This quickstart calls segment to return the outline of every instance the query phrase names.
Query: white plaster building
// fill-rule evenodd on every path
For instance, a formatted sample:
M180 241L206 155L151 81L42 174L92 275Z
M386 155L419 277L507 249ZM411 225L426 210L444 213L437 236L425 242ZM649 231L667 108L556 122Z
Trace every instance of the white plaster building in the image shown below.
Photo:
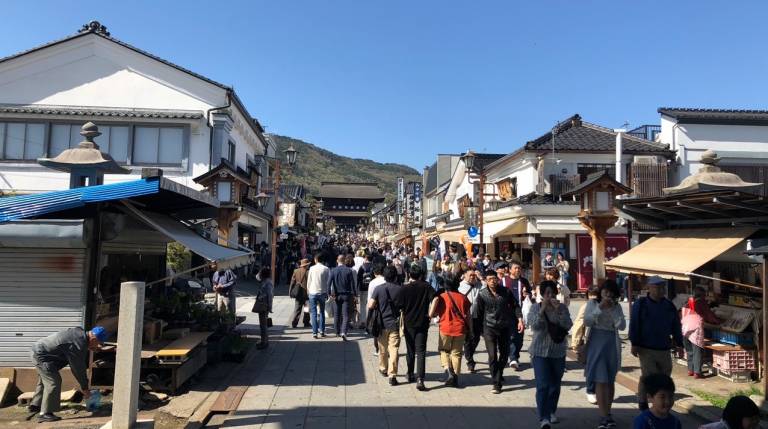
M260 186L259 177L268 174L265 163L258 160L270 148L261 126L249 113L232 88L190 71L112 37L103 25L92 21L74 35L0 59L0 190L5 195L34 193L68 188L68 175L37 165L37 158L54 157L82 140L78 133L84 122L95 122L103 134L96 140L102 150L132 172L128 175L106 175L104 184L136 179L144 167L162 168L165 177L192 188L202 189L192 180L224 162ZM250 241L269 241L269 216L252 206L240 220L259 234ZM239 235L236 222L228 238L233 245ZM227 201L230 197L221 191L220 200L239 205L245 200Z
M745 181L765 183L768 170L768 110L742 110L679 108L662 108L657 109L660 114L661 131L659 137L660 142L667 144L676 154L677 167L674 174L673 184L679 184L682 179L698 172L701 165L699 161L702 153L708 149L714 150L721 159L718 165L725 171L736 173Z
M540 261L547 252L562 253L571 261L572 273L571 287L583 287L588 278L591 283L590 261L592 249L585 230L575 218L580 208L577 202L559 197L594 172L606 169L618 180L635 189L638 194L660 193L662 187L666 185L667 166L673 155L666 145L582 121L580 115L574 115L559 124L556 129L526 143L518 150L502 157L490 155L484 160L479 153L475 161L475 171L479 166L485 177L485 198L482 241L488 252L499 256L502 252L515 253L529 266L534 268L529 275L538 282ZM469 184L464 161L459 161L445 195L445 201L451 212L450 219L438 234L444 242L466 242L466 232L462 218L463 208L471 202L478 203L479 186ZM609 247L619 253L627 248L627 236L625 228L613 228L609 237ZM640 170L654 172L659 180L649 185ZM499 200L499 209L491 210L491 199Z

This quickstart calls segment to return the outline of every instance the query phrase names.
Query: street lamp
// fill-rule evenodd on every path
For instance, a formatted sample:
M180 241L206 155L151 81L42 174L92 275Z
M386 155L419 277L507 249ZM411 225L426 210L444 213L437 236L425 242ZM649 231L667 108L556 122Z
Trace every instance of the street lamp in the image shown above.
M292 142L288 149L285 150L286 158L289 166L291 167L295 165L298 151L294 148Z
M263 191L254 197L254 199L257 205L260 209L264 208L269 198L269 195L265 193Z
M484 221L483 217L484 213L486 175L483 167L475 168L477 156L472 150L468 150L460 159L465 165L467 172L467 179L469 184L479 184L478 203L477 207L472 202L466 208L467 217L464 222L470 221L469 224L476 223L479 229L479 238L481 248L484 244L484 229L483 225ZM492 211L498 209L499 203L495 198L489 202L489 207ZM486 195L496 197L495 193ZM476 177L471 177L474 172Z
M475 153L471 150L468 150L465 154L461 156L461 160L462 160L467 170L472 171L474 170L474 167L475 161L477 157Z

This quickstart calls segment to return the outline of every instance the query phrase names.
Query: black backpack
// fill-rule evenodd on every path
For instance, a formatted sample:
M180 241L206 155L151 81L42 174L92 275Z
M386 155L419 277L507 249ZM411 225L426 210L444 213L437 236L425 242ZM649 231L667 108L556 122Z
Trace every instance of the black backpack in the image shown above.
M364 270L363 272L362 281L361 288L360 286L361 291L367 291L369 287L370 282L372 281L374 277L373 273L372 264L368 264L366 263L360 268Z

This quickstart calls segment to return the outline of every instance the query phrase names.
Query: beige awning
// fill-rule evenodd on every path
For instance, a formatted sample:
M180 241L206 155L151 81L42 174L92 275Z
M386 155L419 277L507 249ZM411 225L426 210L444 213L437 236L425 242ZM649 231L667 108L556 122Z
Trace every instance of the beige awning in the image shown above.
M605 263L605 268L627 273L650 275L658 275L663 277L684 280L688 280L690 273L737 245L754 233L757 229L748 227L677 230L665 231L651 238L621 255Z
M454 230L443 231L439 232L439 236L443 241L458 242L462 242L462 238L467 235L467 231L463 228L453 229Z
M508 232L511 231L515 231L525 229L523 225L522 229L520 224L527 223L525 218L518 217L514 218L501 220L485 223L483 229L483 242L486 244L492 244L494 238L502 235L506 235L518 233L519 232Z

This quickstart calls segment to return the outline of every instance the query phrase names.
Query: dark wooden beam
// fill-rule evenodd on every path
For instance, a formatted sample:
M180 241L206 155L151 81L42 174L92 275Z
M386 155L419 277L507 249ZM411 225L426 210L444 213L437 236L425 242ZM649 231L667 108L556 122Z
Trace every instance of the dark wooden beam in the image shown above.
M723 216L727 214L725 213L696 204L693 204L685 202L677 201L676 205L681 207L685 207L690 209L699 211L712 214L716 216Z
M764 214L768 214L768 209L757 207L752 206L720 197L714 197L712 200L713 202L729 206L735 208L754 212Z
M646 205L650 209L656 210L691 219L701 219L701 217L695 216L689 213L684 212L684 211L662 206L657 204L652 204L650 203Z

